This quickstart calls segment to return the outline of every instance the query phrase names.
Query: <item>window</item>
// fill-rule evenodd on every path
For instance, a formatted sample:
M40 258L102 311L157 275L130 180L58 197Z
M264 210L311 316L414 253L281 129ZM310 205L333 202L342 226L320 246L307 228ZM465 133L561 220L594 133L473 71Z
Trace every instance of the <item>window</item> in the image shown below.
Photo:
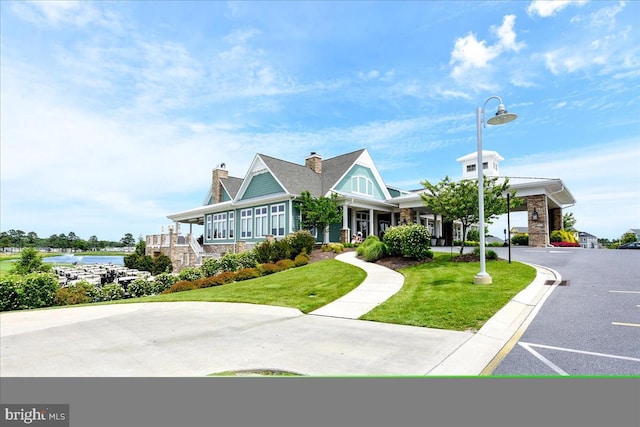
M206 224L206 235L207 240L211 240L212 234L212 215L207 215Z
M227 221L227 213L220 213L212 215L213 221L213 239L226 239Z
M235 234L235 225L234 212L230 212L228 213L229 223L229 238L232 239L234 238Z
M483 169L488 169L488 162L483 162Z
M467 165L466 168L467 172L471 172L476 171L476 164L469 164L471 165Z
M272 235L277 236L285 236L285 206L286 205L282 204L271 206L271 227Z
M351 178L351 189L353 193L365 194L373 197L373 182L369 179L363 176L355 176Z
M267 207L260 207L255 209L255 236L256 238L260 237L264 237L268 232L268 212Z
M241 211L241 238L252 238L252 209L246 209Z

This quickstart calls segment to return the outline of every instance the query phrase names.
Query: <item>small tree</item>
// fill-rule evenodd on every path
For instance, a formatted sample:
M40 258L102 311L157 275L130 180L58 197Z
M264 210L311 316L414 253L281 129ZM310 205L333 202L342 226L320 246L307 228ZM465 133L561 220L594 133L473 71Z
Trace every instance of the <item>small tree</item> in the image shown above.
M637 241L637 237L635 233L631 232L627 232L623 234L620 239L620 244L630 243L635 242Z
M437 184L433 184L428 181L423 181L422 184L428 192L421 195L424 203L434 213L442 215L444 219L449 221L458 220L462 225L462 235L466 236L468 227L479 222L478 184L477 180L461 180L456 182L452 181L447 176ZM509 190L508 177L500 184L497 177L484 177L484 199L485 221L490 225L494 218L507 212L507 203L505 195ZM520 205L521 199L515 198L515 191L511 191L510 204L512 208ZM463 238L460 254L464 252L464 236Z
M301 195L301 201L300 206L302 218L301 224L303 229L309 230L315 227L320 232L324 232L329 225L340 222L342 218L342 211L338 203L338 195L334 193L329 197L314 197L307 191L303 191Z
M22 250L21 257L15 265L12 271L17 274L24 275L39 272L48 272L52 270L52 266L48 264L43 263L41 255L33 248L26 248Z
M575 231L574 225L575 225L577 221L574 217L573 213L567 213L563 215L563 229L569 231Z

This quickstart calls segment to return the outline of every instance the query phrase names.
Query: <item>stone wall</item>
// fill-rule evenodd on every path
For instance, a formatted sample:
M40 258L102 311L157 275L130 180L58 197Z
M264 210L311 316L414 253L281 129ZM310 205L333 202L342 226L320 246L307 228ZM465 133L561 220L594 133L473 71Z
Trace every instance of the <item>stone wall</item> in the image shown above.
M415 216L411 208L403 208L401 209L400 210L400 225L406 223L410 224L414 222Z
M528 222L529 238L529 246L536 247L545 247L549 245L549 233L547 204L546 195L526 196ZM534 208L538 215L538 221L533 221L532 217L534 210Z

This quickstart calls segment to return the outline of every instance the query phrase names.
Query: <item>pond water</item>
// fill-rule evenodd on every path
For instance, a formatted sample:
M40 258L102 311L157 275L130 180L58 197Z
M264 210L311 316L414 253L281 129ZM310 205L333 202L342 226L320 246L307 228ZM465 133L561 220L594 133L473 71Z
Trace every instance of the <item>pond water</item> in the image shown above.
M70 254L65 254L65 255L50 257L43 258L43 262L52 263L67 263L71 264L75 263L82 264L103 264L124 265L123 256L107 256L89 255L77 256Z

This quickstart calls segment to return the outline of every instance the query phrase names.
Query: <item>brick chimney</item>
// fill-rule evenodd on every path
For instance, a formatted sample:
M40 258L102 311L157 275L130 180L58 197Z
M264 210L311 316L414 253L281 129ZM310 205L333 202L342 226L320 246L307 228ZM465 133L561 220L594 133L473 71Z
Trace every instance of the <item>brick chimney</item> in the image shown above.
M305 159L305 165L313 170L315 173L320 174L322 173L322 157L315 152L311 152L309 156Z
M222 188L221 179L228 179L228 172L224 163L223 163L215 167L217 168L213 169L212 178L212 204L220 203L222 200Z

